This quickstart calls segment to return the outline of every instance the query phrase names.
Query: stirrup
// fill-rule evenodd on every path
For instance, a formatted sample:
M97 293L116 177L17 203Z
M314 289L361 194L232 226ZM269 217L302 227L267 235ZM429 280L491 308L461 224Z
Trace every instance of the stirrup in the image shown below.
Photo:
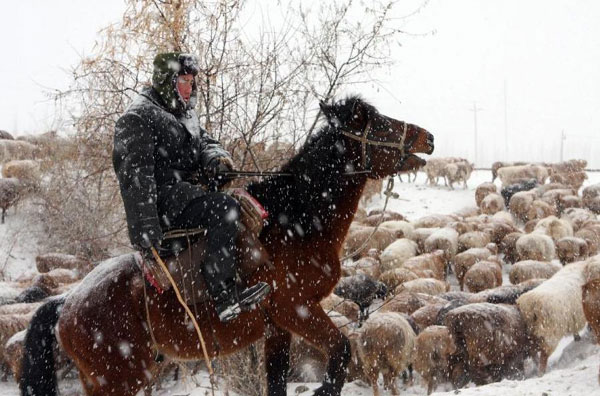
M220 321L225 323L237 318L241 312L246 312L254 310L260 302L262 302L271 290L270 286L264 282L259 282L257 284L247 288L238 293L237 294L235 288L224 290L215 298L215 307Z

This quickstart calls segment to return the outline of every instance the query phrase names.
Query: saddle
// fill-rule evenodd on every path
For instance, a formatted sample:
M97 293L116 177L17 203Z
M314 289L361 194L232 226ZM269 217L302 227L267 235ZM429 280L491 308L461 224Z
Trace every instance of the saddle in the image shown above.
M206 289L206 285L203 280L195 283L193 273L201 268L199 264L204 258L206 247L206 229L194 229L192 230L173 230L165 234L165 239L173 252L173 256L162 258L182 296L188 305L192 305L207 301L210 297ZM261 267L271 265L270 259L267 252L258 238L263 226L263 222L267 214L260 204L244 190L236 189L227 192L240 202L241 212L240 230L237 242L238 258L237 281L240 286L245 287L247 279ZM172 289L172 285L160 264L152 259L142 261L141 266L145 277L159 293Z

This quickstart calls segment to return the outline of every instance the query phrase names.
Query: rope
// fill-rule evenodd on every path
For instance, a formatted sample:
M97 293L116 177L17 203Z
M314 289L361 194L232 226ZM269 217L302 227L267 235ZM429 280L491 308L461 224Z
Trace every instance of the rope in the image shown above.
M359 248L358 248L353 252L342 257L340 260L342 262L362 252L366 247L371 238L372 238L378 229L383 220L389 199L390 197L394 195L392 192L394 181L393 176L388 177L388 183L386 189L384 193L386 196L383 209L379 219L376 225L371 233Z
M176 294L177 298L179 302L186 312L190 318L193 324L200 342L202 349L206 365L209 372L209 376L212 386L214 382L214 373L211 362L209 358L203 336L199 326L193 314L188 306L183 299L177 286L169 271L164 262L160 257L158 253L153 246L151 249L153 255L155 259L159 264L165 273L169 280ZM213 387L213 396L214 394L214 385Z

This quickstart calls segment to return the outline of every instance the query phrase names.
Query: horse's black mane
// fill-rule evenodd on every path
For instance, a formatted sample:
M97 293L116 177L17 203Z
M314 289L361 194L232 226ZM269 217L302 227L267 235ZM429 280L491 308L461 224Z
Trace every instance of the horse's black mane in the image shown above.
M323 231L325 226L333 220L336 205L343 201L345 188L365 182L365 175L345 176L344 173L352 170L353 159L349 157L347 148L337 126L346 125L352 119L358 106L370 116L377 110L358 96L352 96L336 103L332 108L335 119L324 125L308 140L294 157L282 167L281 172L292 173L293 177L279 176L270 178L261 182L253 183L248 186L248 191L259 200L270 214L268 227L275 224L279 224L287 229L290 237L299 237L310 236Z

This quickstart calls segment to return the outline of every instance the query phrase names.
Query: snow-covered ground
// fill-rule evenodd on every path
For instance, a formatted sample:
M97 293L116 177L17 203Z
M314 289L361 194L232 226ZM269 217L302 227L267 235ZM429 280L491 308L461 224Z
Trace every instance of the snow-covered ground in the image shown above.
M598 382L598 370L600 363L600 346L593 344L591 336L584 331L581 342L573 342L572 338L564 339L551 357L548 371L542 378L535 375L532 367L528 370L527 379L520 381L505 380L501 382L479 387L472 386L454 392L449 385L440 386L434 395L494 396L498 395L523 396L585 396L600 395L600 386ZM424 185L425 177L422 173L414 183L400 183L396 180L394 191L399 194L399 199L391 199L387 208L399 212L413 220L428 214L439 213L452 213L466 206L475 206L474 190L477 185L492 178L490 171L475 171L469 182L469 188L465 190L461 186L452 191L443 186L432 187ZM0 226L0 268L6 267L11 278L34 268L34 257L36 253L35 238L31 239L31 227L21 220L21 213L11 210L8 215L6 224ZM172 395L202 396L211 394L209 381L205 371L193 377L186 376L178 381L163 384L164 389L154 393L161 396ZM372 389L364 383L356 381L345 385L342 394L346 396L369 396L373 394ZM311 391L320 385L316 383L288 384L288 396L311 395ZM409 387L400 385L401 395L406 396L426 395L426 390L417 375L414 384ZM0 396L17 396L18 390L14 381L0 382ZM73 379L63 383L63 395L81 394L77 380ZM589 173L589 178L585 185L600 183L600 173ZM368 205L369 209L382 208L383 199L374 199ZM226 395L224 388L215 392L215 395Z

